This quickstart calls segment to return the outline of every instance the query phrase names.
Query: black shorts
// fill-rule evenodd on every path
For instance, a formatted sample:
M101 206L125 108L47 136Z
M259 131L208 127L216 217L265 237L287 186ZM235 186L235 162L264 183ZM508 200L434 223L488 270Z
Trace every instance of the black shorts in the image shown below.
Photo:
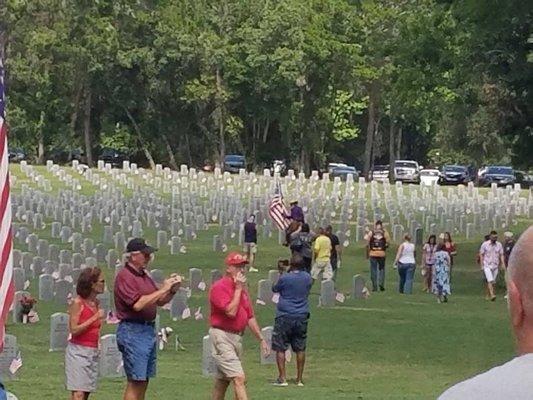
M296 317L292 316L280 316L276 318L272 335L272 350L279 352L287 351L289 344L294 352L300 352L305 351L306 347L307 330L309 315L305 316Z

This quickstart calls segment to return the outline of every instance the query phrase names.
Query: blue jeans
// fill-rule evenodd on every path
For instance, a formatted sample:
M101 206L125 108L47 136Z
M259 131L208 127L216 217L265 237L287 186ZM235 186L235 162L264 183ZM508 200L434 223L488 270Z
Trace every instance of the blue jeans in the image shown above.
M415 264L408 264L398 263L398 271L400 279L399 280L399 293L412 294L412 289L415 270L416 267Z
M156 376L156 334L153 326L123 321L118 326L116 335L118 348L122 354L124 367L127 378L131 381L146 381Z
M384 288L385 278L385 257L370 257L370 263L372 287L373 291L377 291L379 283L380 288Z

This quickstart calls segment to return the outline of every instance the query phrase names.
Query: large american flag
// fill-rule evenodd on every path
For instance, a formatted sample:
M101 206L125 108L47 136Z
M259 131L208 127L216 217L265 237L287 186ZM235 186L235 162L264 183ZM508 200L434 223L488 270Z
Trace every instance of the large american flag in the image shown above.
M280 230L286 230L289 225L289 220L286 216L287 214L287 210L283 202L283 197L280 184L278 182L274 195L269 204L269 215L276 225Z
M2 48L0 48L0 158L0 188L1 192L0 199L0 275L1 279L0 284L0 351L3 347L5 331L5 322L14 298L14 287L12 279L13 275L12 248L11 215L10 190L9 181L9 173L8 169L9 161L7 141L7 125L5 122L5 93L4 78L3 55Z

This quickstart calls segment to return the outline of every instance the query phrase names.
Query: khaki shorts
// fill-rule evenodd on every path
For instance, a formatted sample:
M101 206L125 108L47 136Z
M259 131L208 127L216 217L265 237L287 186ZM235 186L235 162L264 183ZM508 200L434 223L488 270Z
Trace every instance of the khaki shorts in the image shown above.
M243 252L250 252L250 254L256 254L257 252L257 244L253 242L245 242L243 245Z
M215 377L218 379L230 379L244 375L244 373L241 362L242 352L242 336L224 331L216 328L210 328L209 333L211 344L211 352L214 359L217 370Z
M315 261L312 268L311 273L312 278L316 280L321 272L323 271L323 279L332 279L333 277L333 272L331 264L329 260L327 261Z
M492 283L493 283L496 281L498 274L498 268L492 268L486 267L482 269L485 275L487 282Z

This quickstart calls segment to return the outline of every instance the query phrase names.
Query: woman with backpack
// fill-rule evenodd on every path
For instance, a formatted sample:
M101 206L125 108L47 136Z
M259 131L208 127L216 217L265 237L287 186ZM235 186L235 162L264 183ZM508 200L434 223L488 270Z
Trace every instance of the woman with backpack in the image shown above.
M310 273L312 264L312 246L311 244L315 237L315 235L310 232L310 228L307 223L303 223L301 226L289 235L289 247L293 256L296 254L301 256L303 260L303 267L302 269Z

